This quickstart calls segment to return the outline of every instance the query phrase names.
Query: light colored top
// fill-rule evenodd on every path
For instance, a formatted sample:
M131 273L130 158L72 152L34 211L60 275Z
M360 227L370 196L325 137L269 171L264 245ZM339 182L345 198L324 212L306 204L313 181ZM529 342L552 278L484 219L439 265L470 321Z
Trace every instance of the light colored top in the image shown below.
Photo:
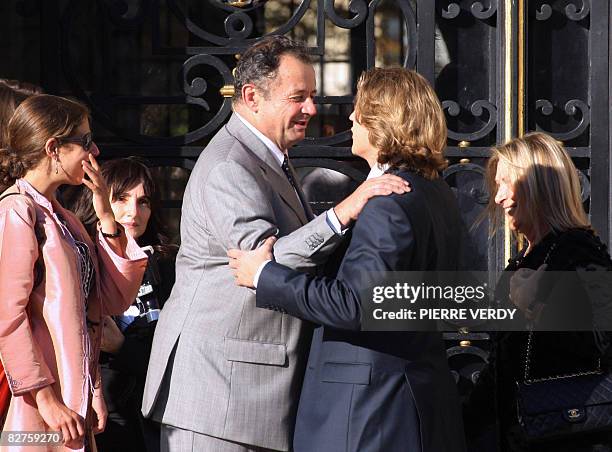
M103 315L120 314L131 304L137 293L147 262L146 256L129 236L125 259L114 252L100 232L94 243L76 216L63 208L56 202L51 202L21 178L4 193L22 193L9 196L0 201L0 297L3 305L0 311L0 354L13 396L4 427L6 431L28 431L47 432L49 428L40 416L30 394L30 390L51 385L65 405L85 418L87 428L92 429L91 396L94 391L99 391L98 357L102 330L99 326L88 329L86 319L93 325L100 322ZM96 275L88 299L85 301L74 240L85 243L89 249ZM42 282L34 288L34 265L40 259L44 269Z
M371 168L370 172L369 172L366 180L381 176L389 169L390 165L388 164L384 164L382 165L377 163L376 165Z

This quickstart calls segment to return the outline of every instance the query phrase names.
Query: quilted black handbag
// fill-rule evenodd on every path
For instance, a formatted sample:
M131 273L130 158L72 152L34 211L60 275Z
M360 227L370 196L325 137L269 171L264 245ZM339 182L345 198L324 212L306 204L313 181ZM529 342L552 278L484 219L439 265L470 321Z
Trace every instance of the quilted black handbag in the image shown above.
M517 403L518 419L526 439L534 442L552 439L559 439L569 436L606 431L612 431L612 374L601 371L601 360L598 361L597 370L531 380L529 373L533 338L533 332L529 332L526 355L524 381L517 383Z

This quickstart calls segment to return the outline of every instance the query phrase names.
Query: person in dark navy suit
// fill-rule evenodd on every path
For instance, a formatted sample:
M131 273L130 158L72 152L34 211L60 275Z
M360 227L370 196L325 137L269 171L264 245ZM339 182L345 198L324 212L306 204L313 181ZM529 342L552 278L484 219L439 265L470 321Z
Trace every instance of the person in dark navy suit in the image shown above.
M463 451L465 446L457 392L449 371L442 336L436 332L362 332L362 300L360 294L372 272L399 271L451 271L458 270L460 234L463 228L455 197L439 173L448 165L442 154L447 135L443 110L430 84L416 72L400 68L374 69L365 72L358 82L355 110L352 114L353 153L367 160L371 168L370 177L390 171L410 182L412 193L377 197L369 200L354 226L348 247L335 277L317 277L294 271L273 261L273 237L255 251L230 250L229 255L237 284L256 288L256 306L280 311L319 324L313 339L299 405L293 446L296 452L332 452L347 451L370 452L419 451L430 452Z

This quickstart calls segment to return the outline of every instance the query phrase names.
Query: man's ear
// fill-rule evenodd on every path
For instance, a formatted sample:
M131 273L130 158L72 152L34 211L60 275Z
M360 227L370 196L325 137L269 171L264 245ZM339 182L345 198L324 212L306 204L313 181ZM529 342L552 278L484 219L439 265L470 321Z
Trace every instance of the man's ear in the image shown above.
M58 140L54 137L52 137L47 140L45 144L45 154L51 158L53 158L58 154L59 150L59 145Z
M242 93L241 91L243 101L247 108L253 112L257 114L259 103L259 93L254 84L245 84L242 88Z

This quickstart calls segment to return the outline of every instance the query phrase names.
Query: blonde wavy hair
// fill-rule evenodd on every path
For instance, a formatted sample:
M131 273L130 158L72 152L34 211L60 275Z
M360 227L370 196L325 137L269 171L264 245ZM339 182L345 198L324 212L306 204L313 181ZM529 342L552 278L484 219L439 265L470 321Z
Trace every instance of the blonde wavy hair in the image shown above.
M559 232L574 228L592 229L582 203L580 183L577 170L562 144L550 136L539 132L526 134L523 138L515 138L500 146L494 148L487 169L487 178L490 190L489 211L492 221L492 234L499 227L501 208L494 203L497 190L495 179L498 163L503 160L508 165L511 182L514 186L516 201L516 215L522 218L530 218L533 222L532 226L534 233L540 236L549 229Z
M447 138L447 130L444 114L440 103L433 89L426 79L414 71L401 68L373 68L363 73L357 84L357 93L355 101L355 113L357 121L367 129L370 143L378 149L378 163L397 168L409 168L429 179L437 178L439 172L446 168L448 164L443 154Z

